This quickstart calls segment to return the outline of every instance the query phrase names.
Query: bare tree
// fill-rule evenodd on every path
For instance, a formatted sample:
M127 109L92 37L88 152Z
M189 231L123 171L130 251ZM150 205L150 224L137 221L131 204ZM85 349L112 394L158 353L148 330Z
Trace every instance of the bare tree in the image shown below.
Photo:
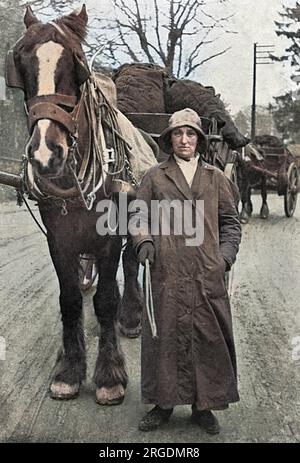
M122 64L125 58L130 61L155 63L166 67L168 71L178 77L188 77L204 63L225 53L230 47L224 48L220 46L219 50L211 53L211 45L226 34L235 33L227 28L232 15L210 13L222 10L222 5L230 0L146 0L111 0L110 14L106 12L106 17L99 9L100 5L89 10L89 33L84 49L89 58L102 46L101 59L101 65L110 67ZM48 20L54 12L58 15L68 13L71 8L78 4L72 0L27 0L40 15L42 20Z
M169 72L179 77L187 77L203 64L208 61L225 53L230 47L224 48L207 56L203 52L205 47L219 39L222 34L235 32L228 30L227 26L232 15L217 17L209 13L208 7L218 6L228 0L217 0L213 1L201 0L150 0L146 2L139 0L112 0L116 18L111 20L98 19L102 29L106 30L109 36L113 33L118 36L109 42L105 50L106 57L114 64L120 64L122 60L122 52L134 62L146 62L159 64L167 68Z

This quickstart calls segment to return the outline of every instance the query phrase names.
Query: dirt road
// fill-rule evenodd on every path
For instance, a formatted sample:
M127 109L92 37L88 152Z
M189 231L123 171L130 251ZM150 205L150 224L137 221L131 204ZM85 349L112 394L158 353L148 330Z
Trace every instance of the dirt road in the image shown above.
M300 442L300 366L300 204L293 219L285 219L282 198L270 196L270 219L262 222L255 214L248 225L244 226L243 240L235 270L232 304L239 369L239 378L241 401L218 415L222 428L221 435L210 438L189 422L190 407L178 407L170 421L162 430L145 435L137 430L137 423L145 409L140 403L139 380L139 340L122 339L122 345L126 355L130 379L124 404L116 407L101 407L95 403L91 378L96 357L97 331L91 301L93 290L85 296L85 310L88 369L88 378L79 397L75 400L67 402L54 401L48 397L49 380L60 342L61 327L58 303L58 286L44 237L39 231L24 207L20 209L13 204L0 204L0 289L1 293L0 334L0 442L174 442L181 443L222 442ZM259 197L254 197L255 212L259 210Z

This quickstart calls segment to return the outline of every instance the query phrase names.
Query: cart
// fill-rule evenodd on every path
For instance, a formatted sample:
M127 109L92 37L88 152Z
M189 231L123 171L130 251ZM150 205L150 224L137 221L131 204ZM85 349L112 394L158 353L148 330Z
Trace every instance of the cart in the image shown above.
M296 211L297 196L299 188L299 171L297 159L287 148L283 147L270 146L254 144L249 144L247 147L243 148L242 158L247 161L253 170L266 177L267 185L267 190L275 192L284 197L284 209L286 217L292 217Z

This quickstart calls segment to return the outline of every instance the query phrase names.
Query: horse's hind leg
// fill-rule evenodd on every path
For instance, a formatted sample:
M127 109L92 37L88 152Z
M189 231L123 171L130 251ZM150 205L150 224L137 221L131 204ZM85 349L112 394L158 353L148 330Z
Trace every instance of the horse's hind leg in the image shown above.
M57 273L60 285L60 304L63 327L63 347L58 356L53 380L50 389L51 397L57 399L71 399L78 395L81 382L86 378L86 361L82 312L82 296L79 288L78 275L78 256L73 254L68 254L53 243L49 242L50 253Z
M138 284L138 274L139 264L132 246L132 240L128 239L125 249L122 256L124 277L124 292L120 307L118 319L120 333L130 338L134 338L140 335L141 331L141 319L143 304L142 294Z
M260 218L265 219L267 219L269 216L269 209L267 203L267 181L265 176L262 177L261 188L262 204L260 212Z
M94 373L94 379L96 386L96 401L102 405L114 405L122 402L123 400L127 383L127 374L125 368L125 361L117 338L116 327L116 321L118 308L120 300L119 291L116 280L116 276L120 253L120 246L112 251L108 258L103 258L98 260L99 276L97 290L94 297L94 306L96 315L100 324L99 350Z

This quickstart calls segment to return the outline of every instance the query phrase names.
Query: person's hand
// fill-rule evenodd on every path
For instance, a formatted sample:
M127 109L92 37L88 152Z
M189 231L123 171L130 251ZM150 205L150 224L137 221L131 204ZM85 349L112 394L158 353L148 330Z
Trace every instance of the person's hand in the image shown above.
M148 257L149 263L151 266L154 262L155 249L153 243L148 241L149 242L146 242L142 243L137 253L137 257L139 262L143 265L145 265L145 262Z

